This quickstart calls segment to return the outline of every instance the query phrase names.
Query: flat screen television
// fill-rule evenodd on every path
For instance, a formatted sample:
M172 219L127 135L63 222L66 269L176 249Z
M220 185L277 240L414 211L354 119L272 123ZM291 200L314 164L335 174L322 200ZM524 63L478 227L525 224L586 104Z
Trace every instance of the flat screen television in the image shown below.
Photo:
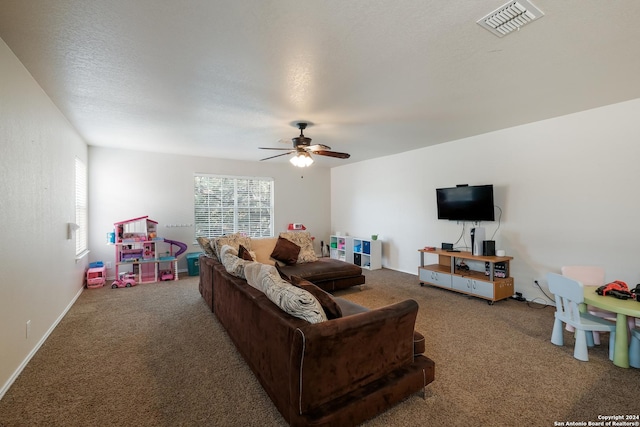
M449 188L442 188L436 189L437 197L437 211L438 219L462 221L495 221L493 191L493 185L466 186L468 185Z

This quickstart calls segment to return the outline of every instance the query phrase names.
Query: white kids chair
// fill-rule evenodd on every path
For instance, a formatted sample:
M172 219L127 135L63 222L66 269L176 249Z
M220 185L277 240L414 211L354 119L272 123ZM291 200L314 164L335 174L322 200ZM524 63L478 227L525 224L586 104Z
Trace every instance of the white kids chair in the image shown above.
M610 332L609 347L609 359L613 360L615 344L615 324L606 320L588 313L581 313L577 307L584 301L583 284L576 280L554 273L548 273L547 278L549 289L555 296L556 308L555 319L552 333L551 342L556 345L562 346L564 342L563 337L563 323L570 325L575 329L575 335L574 358L583 361L588 361L587 336L587 331Z
M599 287L605 284L605 273L604 268L597 266L562 266L561 271L563 276L569 277L580 282L585 286ZM616 313L608 311L587 304L587 311L591 314L615 322L616 320ZM628 328L630 332L635 326L635 318L628 315ZM593 343L600 346L599 332L593 332ZM569 325L567 325L567 330L571 331Z

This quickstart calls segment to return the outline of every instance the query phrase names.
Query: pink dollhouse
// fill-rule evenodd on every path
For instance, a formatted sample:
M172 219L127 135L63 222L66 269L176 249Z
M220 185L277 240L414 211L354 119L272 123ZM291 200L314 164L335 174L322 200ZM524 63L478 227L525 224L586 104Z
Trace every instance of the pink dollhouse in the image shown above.
M187 248L186 244L179 242L162 238L157 236L157 222L148 218L148 216L144 216L114 223L115 244L115 274L117 278L124 272L132 274L135 279L136 283L149 283L164 280L170 277L174 280L178 280L177 262L179 257ZM169 250L159 251L165 244L169 244ZM174 254L172 246L178 246L179 250ZM160 252L164 256L159 256Z

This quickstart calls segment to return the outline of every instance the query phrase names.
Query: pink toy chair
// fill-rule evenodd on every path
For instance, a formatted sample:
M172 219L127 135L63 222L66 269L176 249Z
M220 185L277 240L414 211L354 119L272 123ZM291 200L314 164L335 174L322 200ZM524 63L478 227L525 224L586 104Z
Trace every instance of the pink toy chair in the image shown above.
M563 266L561 269L562 275L571 278L580 282L585 286L591 286L598 287L605 284L605 273L604 268L596 266ZM587 310L590 314L615 322L617 314L593 306L587 305ZM635 318L628 316L628 328L630 332L635 326ZM593 340L595 345L600 345L600 341L599 332L595 331L593 333ZM572 328L567 324L566 329L572 332Z

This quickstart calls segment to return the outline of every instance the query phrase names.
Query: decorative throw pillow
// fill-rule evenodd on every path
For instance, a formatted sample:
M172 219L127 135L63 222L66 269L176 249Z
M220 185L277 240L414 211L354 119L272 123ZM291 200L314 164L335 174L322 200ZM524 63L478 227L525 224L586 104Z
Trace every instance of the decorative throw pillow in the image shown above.
M315 297L322 307L326 315L329 320L343 317L341 309L337 303L333 298L331 294L328 293L311 282L296 276L291 276L291 283L294 285L307 291Z
M230 254L237 257L238 255L238 250L235 248L229 245L222 245L220 249L219 254L221 257L227 254Z
M237 251L241 244L246 248L251 249L251 241L249 237L243 234L239 233L235 233L233 234L226 235L213 239L212 245L215 255L222 261L220 257L220 250L224 245L228 245L232 247Z
M317 261L318 259L313 248L313 240L309 232L303 231L292 231L290 232L281 232L279 236L284 238L294 243L300 247L300 252L299 252L297 261L298 263L313 262Z
M246 279L244 271L246 265L253 261L247 261L242 259L237 256L237 251L229 245L225 245L221 248L220 257L221 261L227 272L232 275L239 278Z
M278 274L274 266L272 265L263 264L258 262L250 262L245 266L244 271L245 277L249 285L263 292L262 279L268 274L276 275Z
M298 261L298 257L301 247L287 239L282 237L279 237L271 255L271 257L288 265L294 265Z
M215 258L215 255L213 249L211 245L211 239L204 237L199 237L198 236L197 241L203 251L207 257L214 258Z
M267 273L263 278L261 282L263 291L268 298L284 311L289 314L312 323L318 323L328 320L324 310L319 302L312 294L305 290L294 286L282 279L277 274Z
M241 243L239 246L238 253L238 257L245 260L250 261L254 261L254 259L251 254L249 250L247 250Z
M244 270L247 282L251 286L261 291L274 303L281 309L291 315L302 319L312 323L318 323L327 320L325 312L318 300L312 294L301 288L297 288L278 276L275 266L262 264L258 262L248 262Z

